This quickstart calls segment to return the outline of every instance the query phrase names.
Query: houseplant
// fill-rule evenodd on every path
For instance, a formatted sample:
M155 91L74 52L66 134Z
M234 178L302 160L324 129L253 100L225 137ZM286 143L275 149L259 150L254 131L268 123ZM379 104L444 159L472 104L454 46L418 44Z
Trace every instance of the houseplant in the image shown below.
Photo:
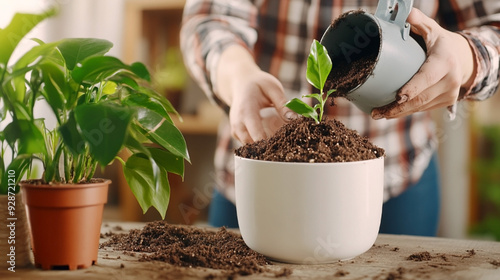
M16 16L12 21L10 25L4 29L0 29L0 40L5 43L0 47L0 126L1 129L0 134L0 205L2 205L2 209L0 209L0 219L7 222L8 227L0 227L0 238L4 241L0 247L0 252L8 252L0 256L0 267L8 269L10 271L15 272L17 268L24 267L31 264L30 233L25 208L18 183L21 178L26 177L30 178L32 169L29 165L29 155L23 152L19 153L15 147L9 148L8 140L10 135L6 135L4 128L9 122L8 109L4 96L11 86L10 82L12 79L11 72L7 71L8 63L11 56L20 40L35 26L44 19L54 14L54 10L50 10L43 14L37 15L30 15Z
M27 33L26 22L31 28L55 12L51 11L43 14L16 14L9 26L2 31L7 38L16 38L8 49L2 46L2 88L0 97L4 105L2 116L10 116L2 135L15 156L8 167L21 176L36 160L43 164L43 177L37 180L23 180L20 184L30 219L35 264L45 269L62 266L71 269L87 267L96 261L103 204L106 202L109 180L92 178L98 166L105 167L115 159L121 161L126 180L144 212L152 206L164 217L168 206L169 196L168 172L182 176L184 171L184 160L189 160L186 144L182 135L169 116L177 113L169 101L147 86L150 76L145 66L138 62L128 65L116 58L105 55L112 45L109 41L91 38L68 38L49 43L34 39L38 43L15 62L9 62L10 56L22 37ZM36 117L35 106L40 103L47 103L57 123L51 128L44 118ZM126 161L119 156L122 149L128 150L131 155ZM78 222L68 215L72 214L91 220ZM57 215L44 222L39 221L51 214ZM91 191L80 195L79 191ZM61 212L68 209L70 214ZM83 239L73 241L74 237ZM53 242L47 239L55 237Z
M235 161L235 191L238 222L243 239L249 247L275 260L296 263L325 263L352 258L368 250L373 244L377 236L380 223L383 199L384 151L374 146L354 131L348 129L338 121L323 119L323 107L332 90L324 93L324 85L330 71L332 63L325 48L315 40L312 45L307 65L307 80L321 92L306 96L317 100L318 104L313 107L298 99L291 100L287 106L302 115L314 119L310 120L300 118L285 125L270 138L243 146L236 150ZM352 157L359 154L363 157ZM269 157L260 157L261 154Z

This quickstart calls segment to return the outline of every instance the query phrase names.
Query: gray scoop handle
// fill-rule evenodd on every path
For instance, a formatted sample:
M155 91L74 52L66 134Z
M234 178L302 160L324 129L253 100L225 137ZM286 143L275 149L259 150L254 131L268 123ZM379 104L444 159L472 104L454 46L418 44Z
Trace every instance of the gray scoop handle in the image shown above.
M391 22L399 26L401 30L403 39L405 40L408 38L410 30L410 25L406 21L409 14L413 6L413 0L379 0L375 14L377 18L390 22ZM398 5L398 9L395 19L391 20L392 15L395 11L396 4Z

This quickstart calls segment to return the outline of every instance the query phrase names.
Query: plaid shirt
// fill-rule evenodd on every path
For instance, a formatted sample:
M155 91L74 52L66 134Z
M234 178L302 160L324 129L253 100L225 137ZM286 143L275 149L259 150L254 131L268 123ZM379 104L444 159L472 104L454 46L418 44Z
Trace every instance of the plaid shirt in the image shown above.
M238 44L249 50L262 70L270 73L281 81L288 99L310 93L312 89L305 79L306 63L310 45L314 38L319 39L331 22L341 14L350 10L361 9L374 14L378 1L360 0L307 0L289 0L285 1L269 0L188 0L185 4L181 41L185 62L191 74L209 98L227 111L229 107L217 97L215 71L220 55L229 45ZM407 117L389 120L374 120L346 100L338 100L335 107L327 106L328 114L341 121L347 126L370 138L372 142L386 150L385 169L385 200L400 194L410 185L419 180L438 144L434 125L429 112L416 113ZM469 41L476 56L477 74L473 84L459 99L483 100L494 94L499 82L500 31L493 25L500 26L500 0L483 1L473 0L414 0L414 6L436 20L448 30L459 31ZM230 200L234 202L233 151L240 144L231 138L228 122L226 119L220 128L215 156L215 165L218 189Z

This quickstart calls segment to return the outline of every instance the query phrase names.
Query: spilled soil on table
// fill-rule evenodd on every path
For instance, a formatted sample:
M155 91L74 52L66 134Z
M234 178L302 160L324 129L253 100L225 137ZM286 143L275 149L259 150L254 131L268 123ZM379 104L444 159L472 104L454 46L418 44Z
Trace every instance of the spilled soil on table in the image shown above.
M250 249L244 242L240 235L221 228L216 231L186 226L171 225L163 221L149 222L143 229L130 230L127 234L108 233L100 237L110 237L110 239L99 246L102 248L107 247L128 252L145 253L140 255L139 261L156 261L165 262L178 267L199 267L225 271L228 278L237 275L249 275L257 273L273 272L266 267L271 264L264 256ZM289 276L292 272L288 269L284 269L275 273L275 277Z
M474 267L486 267L496 271L500 266L500 262L496 260L483 256L474 249L468 249L463 251L455 253L444 253L429 251L423 251L411 253L405 257L398 260L394 259L394 268L388 270L377 274L370 278L374 280L411 279L451 279L451 275L456 272L467 270ZM391 248L389 244L375 245L371 250L376 251L378 256L386 255L386 258L395 258L388 255L395 254L399 257L404 255L399 247ZM500 276L500 269L497 274Z
M453 279L454 275L461 279L468 279L463 275L475 275L473 271L480 268L485 276L500 275L500 257L483 248L451 247L444 253L423 242L420 250L415 250L415 246L402 243L400 239L394 244L376 242L369 251L351 260L336 262L324 265L299 265L270 262L263 256L253 251L246 246L238 233L222 228L217 229L168 224L162 221L147 223L144 228L125 231L119 227L109 227L110 231L101 235L101 258L118 261L106 266L117 266L128 271L129 275L135 268L138 279L159 276L164 279L238 279L247 276L252 279L273 279L284 276L288 279L368 279L376 280L397 279ZM148 262L140 265L136 262ZM470 269L472 274L467 274Z

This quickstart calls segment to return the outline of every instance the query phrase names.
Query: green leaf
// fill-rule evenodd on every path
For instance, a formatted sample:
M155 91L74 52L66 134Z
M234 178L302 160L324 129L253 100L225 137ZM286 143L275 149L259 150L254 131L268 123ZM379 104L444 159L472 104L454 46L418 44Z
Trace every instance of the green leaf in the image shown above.
M327 99L334 91L335 93L336 89L331 89L329 91L328 89L327 95Z
M31 68L28 66L33 66L36 62L40 62L43 60L39 58L51 57L53 61L59 61L58 57L60 57L60 54L56 54L55 49L57 42L48 43L39 45L32 48L27 52L12 66L15 71L22 71L26 72Z
M148 148L152 157L158 166L162 167L169 172L182 176L184 175L184 159L169 152L169 151L156 148Z
M322 97L321 94L315 93L311 94L305 95L302 97L310 98L314 98L320 102L322 101Z
M116 75L117 72L122 71L127 71L131 73L131 67L125 64L117 58L109 56L100 56L98 57L91 57L85 60L72 71L72 77L77 83L81 83L83 81L91 83L95 83L99 81L107 80Z
M327 79L332 67L332 63L330 57L328 56L328 52L324 46L316 40L314 40L311 46L310 53L308 57L307 64L307 68L306 77L309 83L318 89L322 91L325 83Z
M157 165L145 155L141 154L133 154L127 161L123 167L124 175L129 186L141 207L144 214L152 206L158 210L163 220L167 210L170 197L170 188L168 180L168 175L165 169Z
M129 149L132 153L140 153L144 154L149 157L151 156L150 152L141 142L131 135L131 133L129 133L127 134L127 138L125 141L125 147Z
M33 113L32 108L28 108L27 105L17 101L15 101L13 105L13 111L16 119L23 120L31 120L33 117Z
M16 13L7 27L3 29L0 29L0 42L2 42L0 49L0 64L7 65L10 58L13 52L21 40L27 34L39 23L45 19L52 16L56 14L56 9L52 8L40 14L36 14Z
M140 92L147 95L152 98L161 103L164 109L169 113L175 114L180 119L182 119L180 115L175 109L171 102L163 96L158 94L157 92L150 89L151 88L142 87L142 85L139 89Z
M130 77L130 75L119 74L111 77L107 80L115 82L118 85L125 85L131 88L132 89L137 90L139 89L139 85L138 84L134 78Z
M293 98L293 99L289 101L284 105L289 108L295 112L306 117L308 117L312 118L318 122L318 114L316 110L312 107L300 99L296 98Z
M0 194L7 194L8 190L9 180L8 182L9 176L9 170L15 171L15 185L16 183L15 192L18 193L19 191L19 187L17 184L21 179L27 170L31 163L32 159L31 155L19 155L14 158L5 170L5 173L0 177L1 183L0 190Z
M0 109L0 122L4 120L6 118L7 114L7 106L1 106Z
M184 158L189 161L189 157L184 137L174 124L170 123L168 120L152 110L143 108L138 110L137 124L144 130L144 134L151 140L169 151L175 155Z
M132 118L133 112L130 108L118 106L110 103L101 103L97 104L84 104L75 108L74 112L76 121L80 130L81 135L90 148L90 152L93 158L97 160L101 166L106 166L114 159L120 150L126 138L127 129Z
M28 155L37 154L39 153L46 154L47 152L43 135L39 128L31 121L27 120L18 120L16 119L6 126L4 130L6 135L7 141L12 148L17 141L18 147L18 154L21 155L25 154Z
M73 112L71 112L68 118L68 121L59 127L59 131L65 145L72 154L76 156L82 154L85 150L85 142L83 138L79 132L77 127L77 123Z
M58 66L52 63L44 63L38 67L40 67L40 71L43 75L44 87L42 94L46 98L47 102L51 107L53 109L54 113L58 114L59 110L63 110L66 102L65 94L67 94L69 90L67 87L67 84L65 74Z
M113 44L108 41L103 39L87 38L67 38L59 41L58 48L64 58L66 65L69 70L73 70L76 66L76 65L89 57L102 55L108 52L112 48Z
M124 103L130 106L135 106L139 107L146 108L155 112L161 116L165 118L171 123L173 123L168 113L167 107L165 108L164 104L157 99L151 97L151 96L141 93L134 93L125 98Z
M146 80L146 81L150 82L151 78L149 71L148 71L146 66L142 63L140 62L136 62L132 64L131 64L130 68L132 72L142 79Z

